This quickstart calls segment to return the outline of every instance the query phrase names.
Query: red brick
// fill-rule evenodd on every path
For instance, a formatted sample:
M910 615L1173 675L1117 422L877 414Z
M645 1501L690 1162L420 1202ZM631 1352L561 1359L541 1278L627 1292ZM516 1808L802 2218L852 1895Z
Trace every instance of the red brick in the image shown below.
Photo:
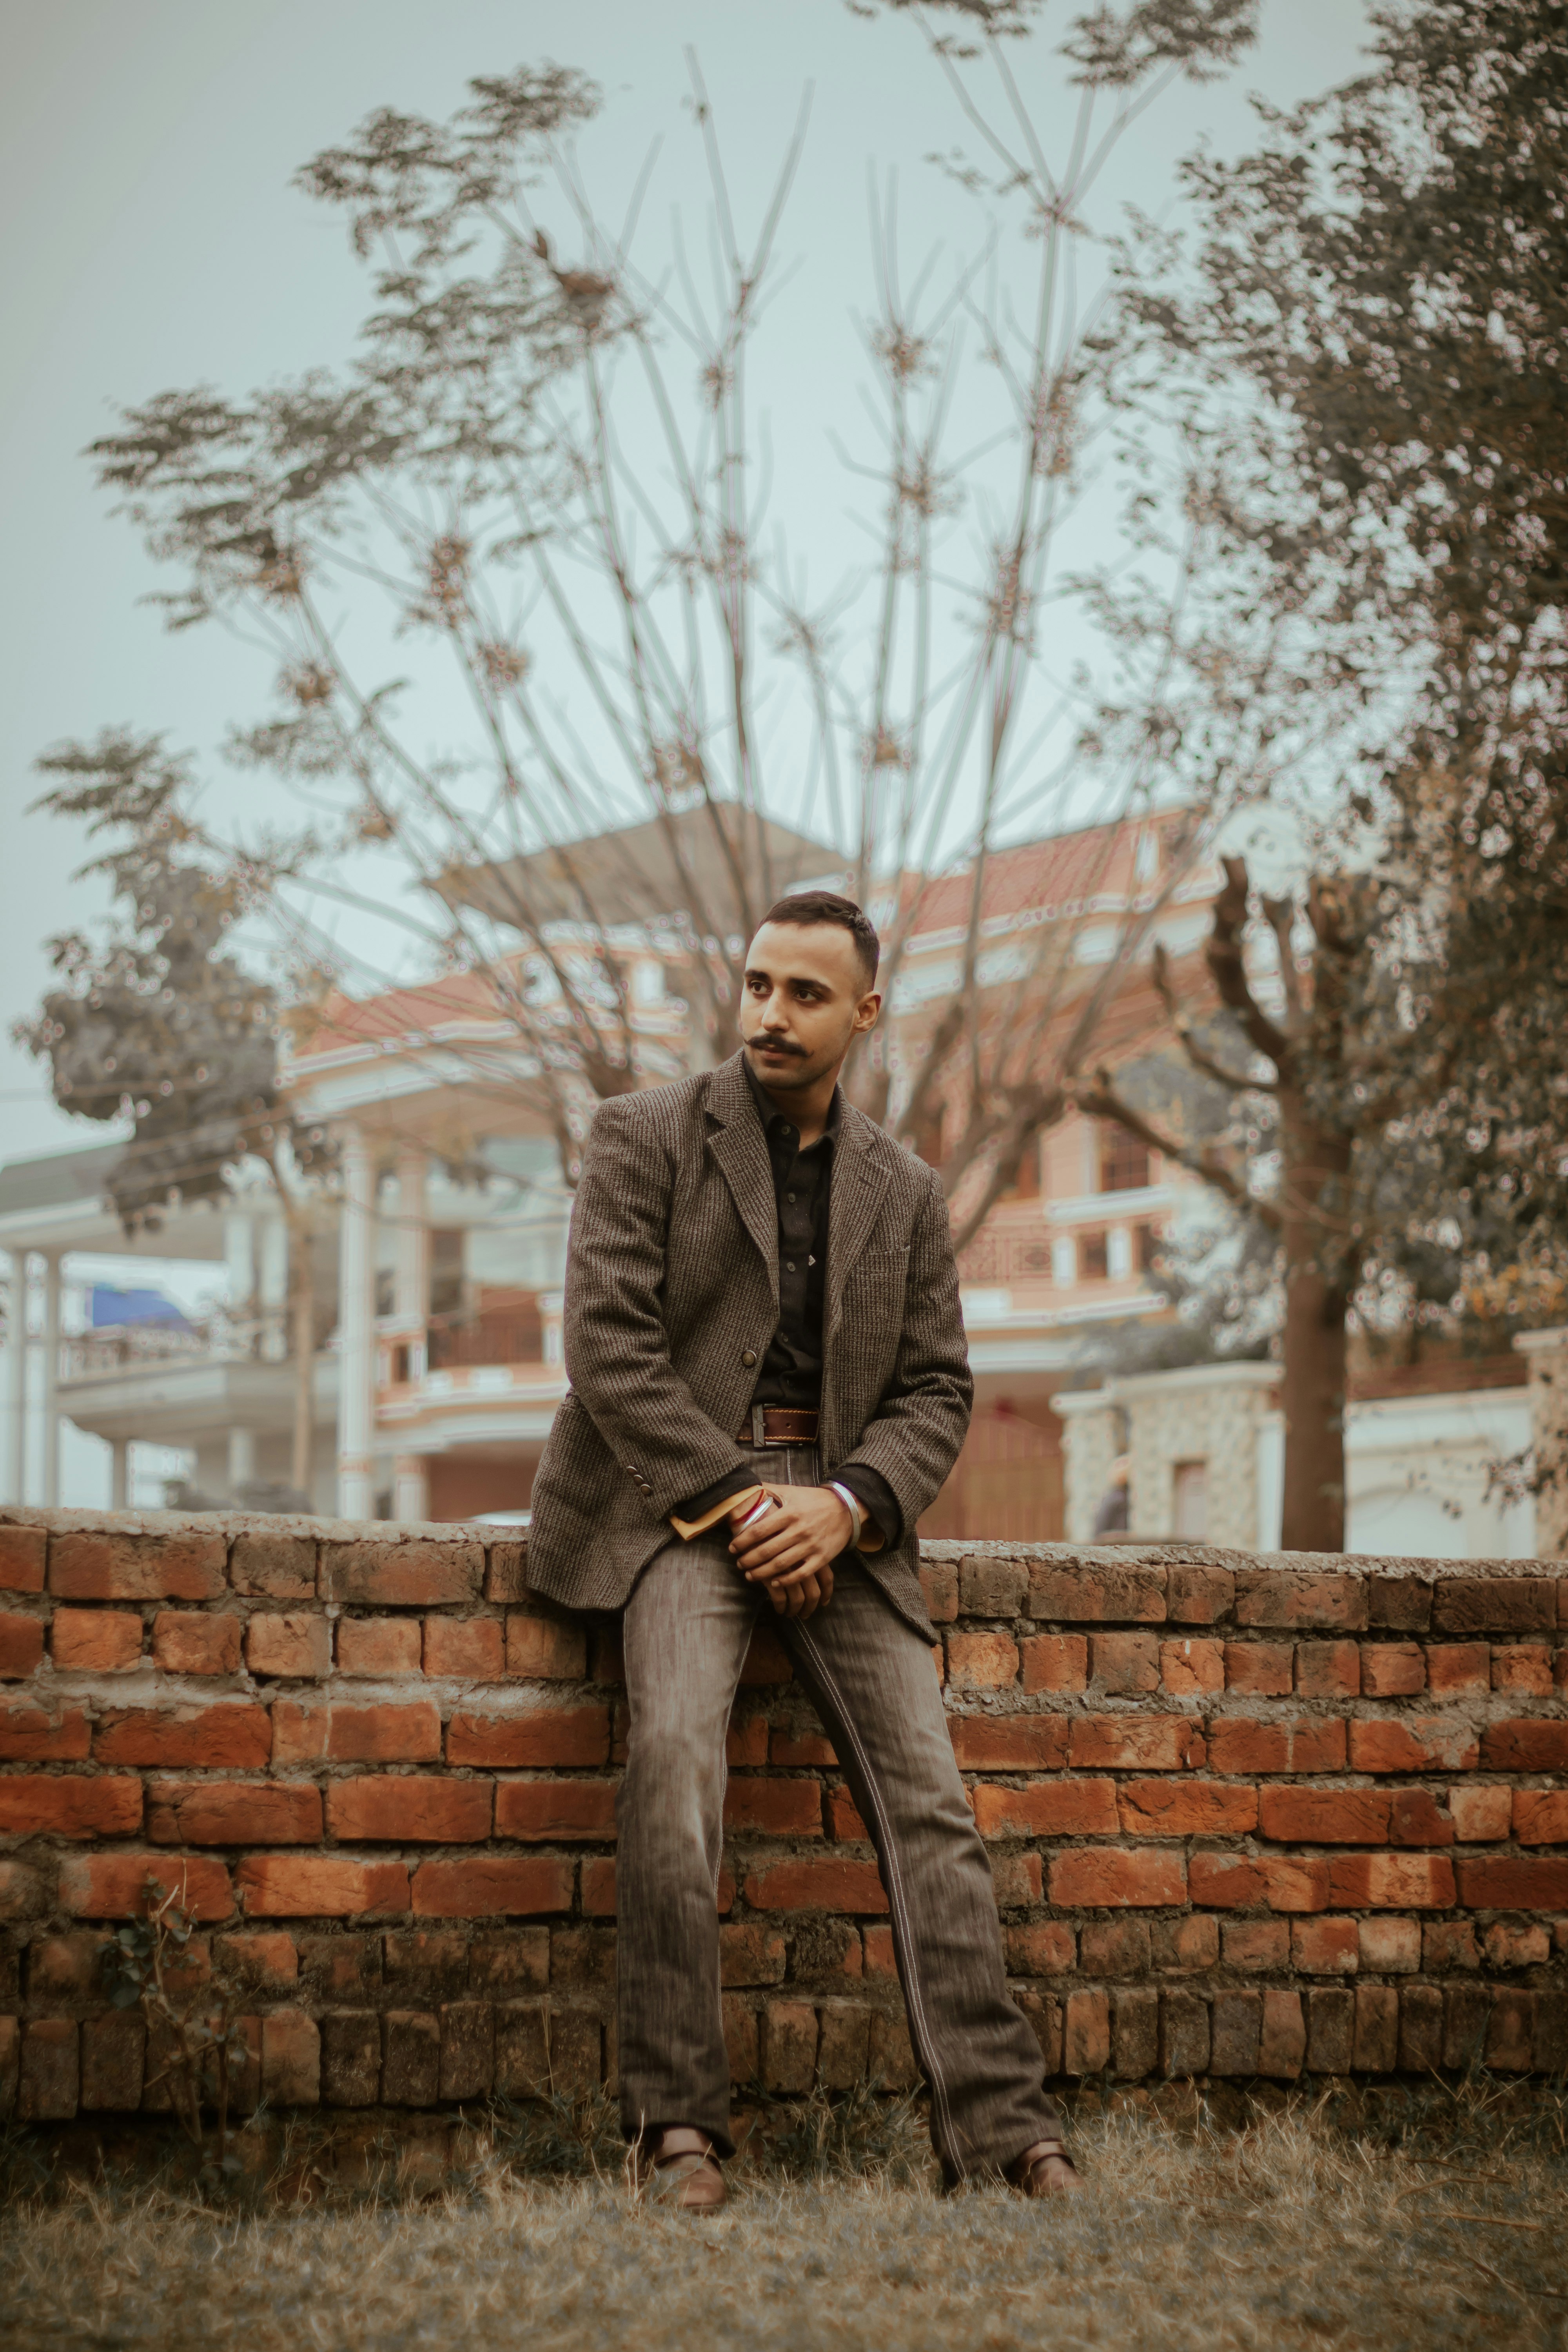
M433 1699L385 1702L357 1706L332 1705L327 1726L327 1754L332 1761L374 1763L436 1761L441 1755L440 1715Z
M1083 1975L1104 1977L1145 1977L1151 1965L1151 1939L1149 1923L1142 1917L1123 1916L1106 1920L1086 1921L1081 1931L1079 1965Z
M751 1778L729 1780L722 1814L727 1830L743 1834L820 1836L822 1832L822 1793L819 1782L805 1780Z
M77 2113L79 2087L79 2029L74 2021L61 2019L35 2019L23 2026L16 2106L17 2117L23 2124L70 2120Z
M98 1763L163 1767L240 1768L266 1767L271 1753L271 1727L266 1709L250 1702L218 1702L213 1704L109 1710L100 1718L94 1734L93 1759Z
M1426 1655L1421 1644L1412 1642L1362 1644L1362 1690L1367 1696L1384 1697L1420 1694L1426 1685Z
M500 1679L504 1672L504 1639L502 1624L496 1619L456 1619L432 1615L425 1619L423 1663L426 1675L491 1681Z
M321 2039L318 2024L301 2009L287 2009L269 2012L261 2020L261 2084L264 2095L274 2105L293 2107L319 2105Z
M1201 1766L1206 1759L1201 1726L1192 1717L1181 1715L1127 1714L1116 1716L1090 1716L1073 1718L1069 1737L1069 1755L1074 1768L1173 1770Z
M1156 1691L1160 1686L1160 1640L1152 1633L1123 1633L1093 1635L1090 1642L1093 1680L1103 1692L1115 1696L1132 1696Z
M1257 2073L1261 2041L1263 1996L1256 1991L1226 1991L1217 1994L1212 2005L1210 2072L1222 2076L1251 2075Z
M1037 1564L1031 1567L1029 1612L1036 1619L1058 1622L1163 1622L1166 1616L1166 1570L1093 1565L1078 1562L1064 1568Z
M234 1910L227 1868L212 1858L119 1853L85 1855L67 1860L61 1864L58 1895L60 1909L73 1916L94 1918L130 1917L145 1915L149 1877L163 1890L175 1892L182 1907L201 1923L226 1919Z
M1291 1925L1291 1957L1294 1967L1302 1973L1316 1975L1351 1973L1358 1970L1360 1958L1358 1923L1352 1918L1335 1916L1312 1916L1297 1918Z
M321 1790L310 1783L174 1780L149 1783L147 1835L156 1843L204 1845L294 1844L319 1842L323 1829Z
M1511 1793L1513 1835L1522 1844L1568 1844L1568 1790L1518 1790Z
M727 1766L731 1769L762 1768L767 1764L770 1727L765 1716L751 1715L742 1718L732 1717L726 1730L725 1750Z
M1037 1852L1016 1850L991 1856L994 1893L998 1907L1004 1910L1037 1906L1043 1899L1043 1877L1041 1857Z
M239 1864L237 1875L243 1910L251 1917L352 1916L402 1914L409 1909L409 1873L401 1862L390 1861L365 1862L335 1855L278 1854L251 1856Z
M978 1554L966 1557L960 1564L961 1612L983 1618L1015 1618L1023 1612L1029 1585L1028 1565L1002 1556Z
M341 1603L395 1607L436 1606L479 1599L484 1577L483 1545L475 1541L416 1539L405 1542L326 1542L321 1545L321 1588L326 1597Z
M745 1876L745 1898L752 1907L763 1910L820 1910L849 1914L886 1914L889 1903L874 1864L824 1855L776 1862Z
M488 1549L484 1597L491 1601L521 1603L528 1600L526 1540L489 1545Z
M1375 1572L1369 1580L1369 1623L1373 1628L1414 1633L1426 1633L1430 1624L1434 1588L1433 1580L1417 1574L1394 1575Z
M1017 1790L984 1783L974 1789L975 1820L983 1836L1115 1836L1119 1830L1115 1785L1108 1780L1058 1779Z
M938 1625L953 1622L958 1615L958 1570L955 1563L922 1560L918 1570L927 1610L932 1623Z
M1475 1730L1464 1722L1443 1717L1410 1716L1352 1721L1349 1728L1350 1762L1354 1770L1381 1773L1466 1769L1475 1767L1480 1755Z
M963 1769L1052 1770L1066 1767L1070 1718L1064 1716L1019 1714L1002 1717L950 1715L948 1727L957 1763Z
M510 1857L473 1856L432 1859L420 1863L413 1875L413 1911L417 1917L451 1918L532 1916L570 1910L573 1894L574 1866L570 1859L541 1856ZM614 1911L613 1891L607 1909Z
M1361 1966L1384 1973L1415 1973L1422 1965L1422 1931L1420 1923L1414 1919L1389 1916L1371 1917L1356 1923Z
M1347 1844L1384 1844L1387 1842L1392 1800L1387 1791L1361 1789L1297 1787L1266 1787L1259 1794L1259 1822L1265 1837L1293 1843Z
M1432 1622L1436 1631L1448 1633L1550 1631L1557 1622L1557 1580L1537 1577L1440 1578L1436 1585Z
M786 1966L786 1947L784 1933L750 1920L720 1928L721 1983L725 1989L782 1982Z
M37 1874L22 1863L7 1858L0 1859L0 1921L16 1921L34 1916L48 1907L44 1899L43 1889Z
M65 1706L56 1702L49 1709L35 1702L22 1701L0 1706L0 1759L10 1761L83 1760L89 1754L90 1730L85 1712L80 1706Z
M609 1707L602 1702L576 1706L532 1708L518 1714L457 1713L451 1717L447 1732L447 1760L452 1765L478 1765L522 1769L601 1766L608 1762L610 1744Z
M315 1538L252 1534L236 1538L229 1559L229 1580L234 1591L247 1596L288 1601L303 1601L314 1598L317 1591L317 1560Z
M421 1672L422 1642L419 1620L405 1618L342 1619L337 1626L336 1662L339 1674L359 1677L396 1677Z
M763 1687L785 1685L793 1680L793 1665L779 1636L770 1623L759 1622L753 1631L739 1681L742 1688Z
M775 2092L798 2093L810 2089L815 2075L818 2021L812 2003L797 2000L768 2001L763 2011L763 2079L767 2088Z
M1077 1848L1057 1855L1049 1864L1050 1903L1058 1907L1110 1907L1182 1906L1187 1901L1186 1873L1183 1856L1168 1848L1115 1849Z
M1367 1588L1363 1579L1326 1572L1261 1570L1241 1570L1237 1577L1235 1616L1238 1625L1264 1627L1316 1627L1349 1631L1362 1631L1368 1622Z
M1568 1719L1540 1717L1505 1721L1486 1726L1481 1736L1481 1759L1487 1768L1497 1770L1545 1773L1568 1770Z
M1545 1964L1550 1958L1551 1938L1545 1927L1538 1925L1521 1927L1499 1921L1488 1928L1482 1939L1489 1968L1500 1969Z
M246 1661L250 1673L272 1678L323 1679L331 1671L331 1626L328 1620L316 1612L262 1613L249 1619L246 1631Z
M1235 1577L1231 1571L1211 1567L1173 1567L1168 1573L1167 1612L1170 1622L1186 1624L1214 1624L1229 1614L1234 1604Z
M1169 1695L1184 1696L1216 1692L1224 1688L1224 1645L1215 1639L1187 1638L1164 1640L1160 1646L1161 1685Z
M1331 1900L1344 1908L1406 1909L1451 1908L1456 1901L1454 1866L1446 1856L1424 1853L1381 1853L1331 1857L1329 1868Z
M1568 1907L1568 1859L1550 1859L1541 1856L1519 1857L1498 1855L1460 1859L1457 1864L1461 1901L1467 1907L1532 1910L1559 1910Z
M616 1866L613 1859L584 1858L581 1865L582 1907L584 1916L590 1917L614 1917L616 1911ZM718 1907L721 1915L731 1907L731 1904L721 1899Z
M1256 1828L1258 1814L1258 1790L1252 1787L1188 1780L1150 1779L1124 1782L1118 1790L1121 1830L1129 1835L1164 1837L1244 1834Z
M1513 1792L1504 1785L1460 1786L1450 1788L1446 1796L1458 1839L1464 1842L1495 1841L1509 1838L1513 1814Z
M1306 2030L1300 1994L1293 1990L1269 1989L1263 1993L1263 2013L1258 2068L1259 2075L1278 2080L1295 2080L1300 2076L1306 2054Z
M1489 1689L1489 1647L1485 1642L1456 1644L1429 1644L1426 1648L1427 1686L1429 1696L1452 1697L1478 1696Z
M1497 1690L1516 1692L1523 1696L1551 1696L1552 1689L1552 1654L1545 1644L1520 1643L1493 1647L1491 1660L1492 1687Z
M1300 1696L1323 1697L1355 1696L1361 1689L1361 1657L1359 1645L1351 1640L1304 1642L1296 1646L1295 1664L1296 1689Z
M298 1982L300 1955L291 1936L279 1931L263 1931L257 1933L222 1936L215 1940L215 1954L223 1965L237 1973L243 1980L269 1990Z
M1045 1634L1026 1637L1019 1645L1022 1689L1030 1694L1044 1691L1078 1693L1087 1686L1089 1643L1082 1635Z
M1005 1928L1004 1937L1007 1973L1024 1978L1071 1973L1076 1966L1075 1937L1073 1927L1066 1922L1039 1922Z
M1066 2001L1062 2070L1069 2075L1087 2076L1103 2073L1110 2062L1110 2008L1109 1996L1101 1992L1078 1992L1070 1994Z
M799 1733L785 1728L772 1730L767 1759L776 1766L835 1768L839 1760L830 1741L821 1733ZM950 1723L950 1731L956 1727Z
M1531 2045L1537 1998L1532 1991L1511 1988L1497 1991L1489 2019L1482 2059L1487 2068L1498 2071L1529 2072L1531 2063Z
M89 1777L26 1774L0 1777L0 1833L18 1836L50 1835L77 1839L122 1836L138 1832L142 1823L142 1783L134 1775L107 1775Z
M1292 1685L1292 1644L1254 1642L1224 1643L1225 1684L1231 1690L1259 1696L1286 1696Z
M325 1761L331 1711L324 1698L298 1700L277 1697L270 1706L272 1735L270 1759L273 1769Z
M581 1680L586 1674L586 1634L580 1626L509 1611L506 1628L506 1671L509 1675L535 1680ZM613 1678L596 1670L595 1679L602 1681Z
M226 1593L226 1542L221 1534L191 1534L143 1537L94 1531L55 1535L50 1544L47 1588L55 1596L69 1600L216 1600Z
M1206 1972L1219 1964L1219 1924L1211 1915L1200 1914L1151 1922L1153 1965L1161 1969L1191 1974ZM1192 1873L1189 1867L1189 1892Z
M1339 1718L1258 1719L1245 1717L1215 1715L1208 1724L1209 1761L1212 1770L1227 1775L1249 1775L1283 1772L1310 1773L1343 1770L1346 1759L1345 1724Z
M44 1624L42 1620L7 1612L0 1613L0 1679L25 1679L37 1671L42 1662L44 1646Z
M427 1777L371 1774L331 1782L327 1792L327 1822L330 1833L340 1842L365 1842L472 1843L488 1838L490 1829L493 1784L487 1780L448 1780Z
M948 1681L953 1689L994 1689L1011 1687L1017 1676L1019 1665L1018 1647L1008 1634L984 1631L950 1633L946 1638Z
M526 1841L613 1838L615 1834L615 1786L607 1781L500 1781L496 1796L495 1835Z
M1428 1975L1458 1971L1475 1972L1481 1965L1472 1921L1466 1918L1429 1921L1422 1924L1420 1963Z
M835 1842L868 1842L869 1833L847 1788L827 1791L826 1799L828 1834Z
M865 1958L865 1973L867 1977L892 1980L896 1979L897 1971L891 1928L886 1926L868 1925L860 1929Z
M1398 2062L1399 1994L1395 1987L1361 1985L1355 1989L1355 2010L1352 2064L1356 2072L1392 2073Z
M120 1611L60 1608L56 1611L50 1629L49 1646L55 1666L61 1671L88 1672L121 1672L135 1668L142 1662L142 1620L137 1613Z
M1267 1901L1267 1882L1261 1858L1237 1853L1201 1851L1192 1853L1188 1874L1191 1902L1223 1909L1250 1907Z
M0 1524L0 1591L40 1594L44 1589L47 1534L44 1528Z
M240 1664L242 1622L236 1613L191 1611L161 1611L153 1622L153 1661L161 1672L196 1675L226 1675L237 1673Z
M1289 1962L1291 1927L1288 1920L1280 1918L1226 1921L1222 1929L1224 1957L1226 1966L1246 1972L1259 1972L1286 1967Z
M1451 1816L1441 1809L1436 1796L1426 1789L1405 1788L1394 1792L1389 1841L1395 1847L1446 1846L1455 1843L1455 1825Z

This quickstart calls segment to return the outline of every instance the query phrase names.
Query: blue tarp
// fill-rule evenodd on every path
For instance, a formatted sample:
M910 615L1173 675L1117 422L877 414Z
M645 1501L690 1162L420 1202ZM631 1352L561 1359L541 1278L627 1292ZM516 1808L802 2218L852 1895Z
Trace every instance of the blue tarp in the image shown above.
M89 1295L89 1325L93 1329L134 1325L161 1325L185 1329L191 1327L181 1310L160 1292L153 1289L124 1289L95 1284Z

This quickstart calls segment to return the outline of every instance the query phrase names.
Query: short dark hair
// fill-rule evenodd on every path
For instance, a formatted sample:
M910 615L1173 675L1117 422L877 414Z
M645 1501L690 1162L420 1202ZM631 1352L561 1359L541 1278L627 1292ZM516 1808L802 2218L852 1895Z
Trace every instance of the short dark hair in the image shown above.
M879 939L875 928L862 908L851 899L823 888L794 892L776 901L763 919L763 923L777 923L803 928L831 924L850 932L868 986L875 980L879 960Z

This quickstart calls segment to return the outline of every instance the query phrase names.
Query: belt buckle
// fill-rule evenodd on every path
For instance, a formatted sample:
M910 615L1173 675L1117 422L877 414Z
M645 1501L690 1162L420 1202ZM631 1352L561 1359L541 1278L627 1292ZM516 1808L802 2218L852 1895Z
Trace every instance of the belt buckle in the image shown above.
M760 1449L766 1445L765 1423L766 1408L763 1405L754 1403L751 1409L752 1435L753 1444Z

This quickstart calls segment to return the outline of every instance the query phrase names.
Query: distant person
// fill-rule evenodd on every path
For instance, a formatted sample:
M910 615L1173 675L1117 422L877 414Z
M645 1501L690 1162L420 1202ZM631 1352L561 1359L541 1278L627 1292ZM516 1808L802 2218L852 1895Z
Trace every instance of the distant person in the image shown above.
M1093 1538L1113 1533L1126 1533L1130 1528L1130 1483L1131 1457L1124 1452L1114 1459L1110 1468L1110 1482L1097 1507L1092 1530Z
M853 1041L877 1023L878 935L858 906L829 892L801 892L775 905L748 949L740 1015L743 1049L713 1071L603 1103L593 1124L574 1213L563 1309L568 1392L533 1485L529 1583L577 1608L622 1609L630 1721L626 1768L617 1803L618 2053L623 2121L641 2178L687 2209L723 2203L721 2159L732 2154L717 1914L727 1724L763 1599L829 1736L879 1856L913 2045L931 2094L931 2137L948 2181L1004 2174L1031 2198L1079 2188L1032 2030L1006 1991L991 1870L953 1758L916 1567L915 1525L951 1472L968 1427L972 1392L948 1214L936 1175L844 1099L837 1080Z

